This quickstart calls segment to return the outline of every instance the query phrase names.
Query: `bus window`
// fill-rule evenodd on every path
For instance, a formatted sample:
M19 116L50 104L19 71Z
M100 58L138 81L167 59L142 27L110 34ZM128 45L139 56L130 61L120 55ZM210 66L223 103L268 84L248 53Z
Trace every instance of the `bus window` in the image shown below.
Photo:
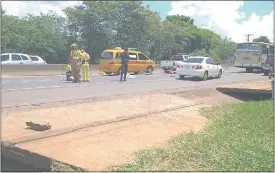
M260 51L261 49L261 44L257 43L240 43L239 45L238 43L237 50L238 51Z

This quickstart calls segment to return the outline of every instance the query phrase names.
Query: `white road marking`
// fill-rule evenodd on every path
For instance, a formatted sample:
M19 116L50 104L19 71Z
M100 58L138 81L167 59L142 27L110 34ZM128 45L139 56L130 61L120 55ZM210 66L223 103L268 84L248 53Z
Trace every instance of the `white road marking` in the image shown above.
M14 91L29 90L43 89L60 88L78 87L93 86L109 85L113 84L128 83L136 83L147 82L164 81L170 80L171 78L169 79L165 79L149 80L133 81L121 82L117 81L119 82L105 83L88 84L79 84L67 85L63 86L65 85L61 85L42 87L26 88L10 89L2 90L2 92Z
M17 80L15 81L2 81L2 84L9 83L20 83L33 82L44 82L49 80Z

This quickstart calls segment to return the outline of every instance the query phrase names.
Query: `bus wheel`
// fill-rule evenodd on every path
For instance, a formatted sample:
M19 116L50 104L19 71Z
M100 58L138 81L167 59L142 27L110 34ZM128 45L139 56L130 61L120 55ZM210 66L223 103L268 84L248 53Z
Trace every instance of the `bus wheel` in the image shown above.
M247 67L246 70L247 73L252 73L254 69L255 68Z

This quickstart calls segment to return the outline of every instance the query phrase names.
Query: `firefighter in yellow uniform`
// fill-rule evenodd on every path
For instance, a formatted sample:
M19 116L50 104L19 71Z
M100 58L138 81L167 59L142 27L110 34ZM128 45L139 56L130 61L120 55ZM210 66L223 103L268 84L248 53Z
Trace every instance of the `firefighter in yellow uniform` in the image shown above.
M81 70L81 52L78 48L77 44L75 43L71 45L72 50L71 50L70 54L70 58L69 62L71 62L72 73L73 79L73 83L77 83L78 81L80 84L81 80L80 82L81 76L80 72Z
M86 53L83 49L81 50L82 56L81 54L82 58L82 71L83 81L85 82L89 82L89 63L90 57L88 53Z

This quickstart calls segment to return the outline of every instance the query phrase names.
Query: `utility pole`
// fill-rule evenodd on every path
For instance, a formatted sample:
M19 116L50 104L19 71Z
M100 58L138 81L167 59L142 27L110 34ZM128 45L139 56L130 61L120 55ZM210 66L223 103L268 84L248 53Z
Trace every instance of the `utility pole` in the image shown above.
M249 34L245 35L247 38L247 42L251 41L249 40L250 36L253 36L253 34Z

